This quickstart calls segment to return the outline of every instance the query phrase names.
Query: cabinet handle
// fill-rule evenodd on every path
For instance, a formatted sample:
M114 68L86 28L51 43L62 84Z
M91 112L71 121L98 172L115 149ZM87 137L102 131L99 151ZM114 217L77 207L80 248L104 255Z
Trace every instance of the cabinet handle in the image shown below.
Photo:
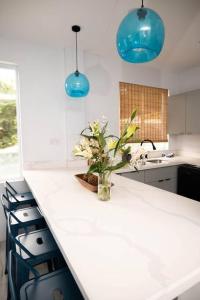
M159 180L157 181L159 182L163 182L165 180L161 179Z
M171 180L171 178L166 178L168 179L164 179L167 181Z

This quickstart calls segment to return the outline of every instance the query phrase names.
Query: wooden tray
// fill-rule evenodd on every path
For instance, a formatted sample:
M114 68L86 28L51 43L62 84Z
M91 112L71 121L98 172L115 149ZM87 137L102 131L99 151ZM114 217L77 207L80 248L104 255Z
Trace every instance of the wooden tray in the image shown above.
M98 190L98 185L93 185L84 180L83 178L85 174L76 174L75 176L77 179L84 187L93 192L97 192ZM95 175L94 175L97 179L98 181L98 177Z
M98 189L98 183L97 185L93 185L84 180L83 178L85 174L85 173L83 174L76 174L75 176L76 178L80 183L82 185L89 190L93 192L97 193ZM95 176L98 181L98 176L94 175L92 176ZM111 183L111 187L112 186L115 184Z

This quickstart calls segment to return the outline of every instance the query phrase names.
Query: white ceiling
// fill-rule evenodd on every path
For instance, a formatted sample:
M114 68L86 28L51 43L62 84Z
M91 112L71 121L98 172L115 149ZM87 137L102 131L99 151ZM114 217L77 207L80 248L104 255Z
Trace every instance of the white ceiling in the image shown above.
M0 0L0 36L6 38L59 47L74 46L74 35L71 31L71 25L78 24L83 28L79 36L79 46L83 49L98 54L111 56L116 54L115 39L117 29L119 24L128 11L141 5L141 1L137 0L37 0L33 1L29 0ZM179 71L196 66L200 66L200 0L146 0L144 3L146 7L150 7L158 12L164 21L166 32L166 36L164 48L159 57L148 65L159 69L164 68Z

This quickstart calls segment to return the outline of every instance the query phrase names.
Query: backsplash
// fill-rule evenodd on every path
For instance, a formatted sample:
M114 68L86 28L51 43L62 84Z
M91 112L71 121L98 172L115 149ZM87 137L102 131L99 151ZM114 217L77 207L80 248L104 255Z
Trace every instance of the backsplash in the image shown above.
M200 156L200 135L173 135L169 137L169 149L170 149L179 153L177 154L184 155L192 155L193 157Z

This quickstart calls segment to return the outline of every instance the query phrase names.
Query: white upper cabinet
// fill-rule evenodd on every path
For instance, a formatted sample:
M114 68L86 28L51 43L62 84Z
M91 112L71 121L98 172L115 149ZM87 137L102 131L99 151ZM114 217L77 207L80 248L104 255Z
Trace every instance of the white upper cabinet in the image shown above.
M199 134L200 132L200 90L196 90L196 91L189 92L187 93L186 110L186 134Z
M169 115L169 134L199 134L200 132L200 90L196 90L189 92L173 96L172 95L169 99L169 103L168 107L169 111L168 117Z
M180 94L178 95L172 96L169 98L168 111L169 120L168 124L169 128L169 134L185 134L186 126L185 118L186 114L186 94Z

